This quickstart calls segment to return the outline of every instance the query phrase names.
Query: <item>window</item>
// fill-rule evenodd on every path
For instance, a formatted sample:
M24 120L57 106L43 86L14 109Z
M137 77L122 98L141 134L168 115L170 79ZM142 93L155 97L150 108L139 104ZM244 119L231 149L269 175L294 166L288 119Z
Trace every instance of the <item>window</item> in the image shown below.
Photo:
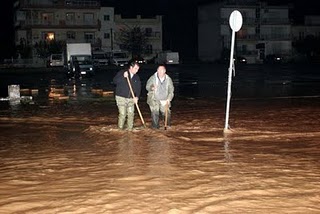
M51 13L42 13L42 24L52 24L53 22L53 14Z
M92 13L85 13L84 16L84 24L93 24L94 22L94 14Z
M110 39L110 33L104 33L104 39Z
M299 32L299 40L303 40L305 36L304 33L305 32Z
M255 28L255 31L256 35L260 35L261 30L260 32L260 26L259 26Z
M110 21L110 15L104 15L104 21Z
M75 14L73 13L66 13L66 22L69 23L74 23L75 19Z
M94 33L88 32L84 34L84 38L87 43L94 43Z
M149 37L152 36L152 28L147 28L145 29L146 35L147 36Z
M53 32L42 32L42 40L51 41L55 39L55 33Z
M152 54L153 50L151 49L153 49L152 44L151 46L150 44L146 46L146 54Z
M75 39L75 32L71 31L68 31L67 34L67 39Z

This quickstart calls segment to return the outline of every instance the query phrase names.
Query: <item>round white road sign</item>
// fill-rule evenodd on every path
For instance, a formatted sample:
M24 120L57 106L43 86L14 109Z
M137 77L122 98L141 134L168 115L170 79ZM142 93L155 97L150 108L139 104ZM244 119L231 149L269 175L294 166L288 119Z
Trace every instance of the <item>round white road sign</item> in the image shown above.
M229 23L232 30L236 32L237 32L241 29L243 21L242 15L241 14L238 10L234 10L231 14L229 19Z

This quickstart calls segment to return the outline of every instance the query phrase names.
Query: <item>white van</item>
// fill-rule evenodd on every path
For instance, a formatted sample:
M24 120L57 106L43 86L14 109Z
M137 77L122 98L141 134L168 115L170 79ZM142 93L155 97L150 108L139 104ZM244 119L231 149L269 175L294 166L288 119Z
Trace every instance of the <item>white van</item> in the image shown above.
M177 52L161 52L163 53L158 53L155 59L155 63L158 64L179 64L179 53Z
M109 57L107 53L102 51L94 51L92 54L93 61L95 66L99 66L108 65L109 61Z
M64 59L63 54L51 54L48 61L48 66L51 67L60 67L64 66Z
M124 51L113 51L108 53L109 55L110 53L110 63L117 66L124 66L128 64L130 59L129 60L128 53Z

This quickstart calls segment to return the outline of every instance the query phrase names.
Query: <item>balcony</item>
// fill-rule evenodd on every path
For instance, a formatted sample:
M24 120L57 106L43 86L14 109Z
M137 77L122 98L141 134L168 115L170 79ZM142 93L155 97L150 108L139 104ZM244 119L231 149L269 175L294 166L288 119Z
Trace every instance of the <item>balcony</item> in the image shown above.
M96 8L100 8L100 1L94 0L54 0L50 1L34 0L19 0L14 3L15 7L19 7L25 9L45 8L69 8L86 9L90 8L91 9Z
M259 35L250 35L246 34L246 35L239 34L238 33L236 38L240 40L258 40L259 39Z
M290 34L269 34L255 35L251 35L245 34L247 35L237 34L237 40L242 41L255 41L259 40L272 41L284 41L291 40L291 38ZM231 41L231 35L227 36L224 36L225 41Z
M264 19L251 18L243 17L243 25L256 25L257 23L265 25L290 25L290 20L286 18L278 19L280 18L262 18ZM229 19L228 18L222 19L221 25L222 24L225 25L229 25Z
M15 25L20 27L23 28L44 28L48 29L48 28L52 29L53 28L58 29L62 29L66 28L73 29L83 28L90 29L95 29L100 27L100 23L98 20L90 21L84 22L86 21L74 21L56 20L24 20L26 21L21 21L16 23Z
M66 0L65 3L66 6L77 7L100 7L100 2L95 0Z
M260 35L260 39L263 40L275 41L278 40L282 41L291 40L291 35L289 34L270 34L266 35Z
M148 39L156 38L160 38L160 34L161 36L160 32L148 32L150 33L146 33L146 37L150 38Z
M272 25L288 25L290 24L290 20L287 18L265 18L261 19L261 24Z

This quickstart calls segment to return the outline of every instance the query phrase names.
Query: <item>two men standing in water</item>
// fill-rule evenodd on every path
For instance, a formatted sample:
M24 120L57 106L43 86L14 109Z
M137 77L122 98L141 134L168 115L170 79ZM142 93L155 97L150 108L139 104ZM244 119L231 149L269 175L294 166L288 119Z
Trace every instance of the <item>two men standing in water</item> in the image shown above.
M119 114L118 117L118 128L122 130L125 126L125 122L127 121L127 130L133 130L135 104L137 105L141 92L141 84L140 77L136 74L139 70L140 66L137 62L131 62L129 65L129 69L125 70L123 69L118 72L114 78L113 81L116 86L115 95L116 102L118 109ZM147 103L150 109L152 122L152 128L156 129L160 129L160 121L164 120L165 127L170 127L171 123L171 102L174 96L174 88L172 79L166 73L166 69L165 65L159 65L156 72L149 78L146 85L147 95Z

